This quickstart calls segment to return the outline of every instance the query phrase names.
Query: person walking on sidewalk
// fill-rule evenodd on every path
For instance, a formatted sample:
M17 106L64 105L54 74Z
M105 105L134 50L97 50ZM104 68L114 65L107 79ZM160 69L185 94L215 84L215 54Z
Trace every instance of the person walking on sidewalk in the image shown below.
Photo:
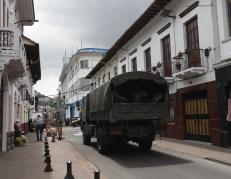
M15 142L17 137L21 137L22 131L22 129L21 124L19 119L18 118L14 124L15 135L14 136L14 142Z
M42 141L42 137L43 131L44 122L42 118L42 116L41 118L39 114L35 120L36 131L37 141Z

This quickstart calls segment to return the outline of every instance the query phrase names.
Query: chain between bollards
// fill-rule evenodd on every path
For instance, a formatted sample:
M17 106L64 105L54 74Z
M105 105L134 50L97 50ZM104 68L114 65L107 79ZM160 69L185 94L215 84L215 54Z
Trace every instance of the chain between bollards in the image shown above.
M67 173L64 179L75 179L73 175L72 174L72 163L73 162L70 161L66 162L67 166Z

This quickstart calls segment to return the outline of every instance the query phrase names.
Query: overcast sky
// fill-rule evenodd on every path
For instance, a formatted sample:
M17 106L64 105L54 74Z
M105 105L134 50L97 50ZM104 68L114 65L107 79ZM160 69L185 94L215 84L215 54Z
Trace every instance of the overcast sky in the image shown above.
M41 80L35 85L35 89L46 95L52 95L57 94L57 88L59 83L58 79L60 75L62 67L62 60L66 50L68 55L75 53L77 49L81 48L81 36L82 36L84 48L110 48L113 44L125 31L145 10L154 0L34 0L36 19L40 21L36 23L31 27L25 27L25 35L40 44L40 50L41 72L42 73Z

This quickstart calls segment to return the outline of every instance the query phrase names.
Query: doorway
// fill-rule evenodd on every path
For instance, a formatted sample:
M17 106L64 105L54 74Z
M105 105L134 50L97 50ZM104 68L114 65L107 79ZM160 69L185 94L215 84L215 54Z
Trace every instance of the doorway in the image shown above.
M186 129L186 138L190 140L196 140L209 142L210 141L209 124L208 104L207 97L207 92L205 91L199 91L197 92L190 93L184 95L184 106Z

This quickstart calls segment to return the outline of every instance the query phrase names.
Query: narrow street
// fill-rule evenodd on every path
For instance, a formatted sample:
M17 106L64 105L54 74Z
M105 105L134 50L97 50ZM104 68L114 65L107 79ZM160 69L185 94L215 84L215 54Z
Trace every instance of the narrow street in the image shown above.
M147 179L160 178L166 178L177 179L181 178L188 179L205 179L203 178L218 179L216 178L222 179L231 178L231 174L230 167L220 164L197 158L180 153L153 146L151 152L146 153L142 153L138 150L136 146L132 144L128 144L126 148L121 151L118 145L118 149L114 149L110 154L104 156L98 153L96 146L96 142L94 139L91 146L86 146L82 144L82 139L81 132L80 128L76 127L76 128L69 127L64 129L64 135L74 146L78 150L89 160L96 166L101 170L102 174L106 177L110 179L129 179L127 178L139 179L143 178Z

